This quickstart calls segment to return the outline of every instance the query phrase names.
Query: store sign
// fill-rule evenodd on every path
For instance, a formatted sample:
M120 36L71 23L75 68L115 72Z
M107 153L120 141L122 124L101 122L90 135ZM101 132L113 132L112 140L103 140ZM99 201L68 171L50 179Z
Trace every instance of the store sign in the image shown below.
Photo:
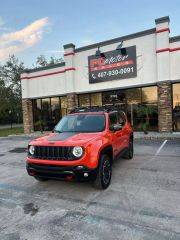
M89 77L89 83L94 83L113 80L120 79L132 78L137 76L136 52L136 46L132 46L130 47L124 48L120 50L109 51L109 52L102 53L100 57L98 57L94 55L88 57Z

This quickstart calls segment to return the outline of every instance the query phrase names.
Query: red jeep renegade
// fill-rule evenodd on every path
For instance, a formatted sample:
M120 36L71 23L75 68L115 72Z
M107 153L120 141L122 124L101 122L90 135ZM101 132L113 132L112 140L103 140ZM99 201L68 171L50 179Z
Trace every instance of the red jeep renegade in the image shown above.
M111 180L112 166L113 160L121 154L128 159L133 159L133 132L131 127L124 112L120 111L114 111L101 108L87 108L85 109L77 109L72 113L63 117L57 125L52 133L31 141L28 147L27 166L27 171L29 175L40 181L51 179L63 178L70 181L75 180L91 180L94 186L101 189L106 189L109 185Z

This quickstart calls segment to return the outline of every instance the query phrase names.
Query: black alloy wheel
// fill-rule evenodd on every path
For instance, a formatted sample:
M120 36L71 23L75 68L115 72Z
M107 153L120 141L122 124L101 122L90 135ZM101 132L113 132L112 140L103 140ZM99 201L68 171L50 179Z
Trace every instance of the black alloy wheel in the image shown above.
M97 173L96 178L93 182L93 186L98 189L105 189L110 185L112 172L112 162L109 156L105 154L103 154L102 156L101 154L98 170L97 168Z

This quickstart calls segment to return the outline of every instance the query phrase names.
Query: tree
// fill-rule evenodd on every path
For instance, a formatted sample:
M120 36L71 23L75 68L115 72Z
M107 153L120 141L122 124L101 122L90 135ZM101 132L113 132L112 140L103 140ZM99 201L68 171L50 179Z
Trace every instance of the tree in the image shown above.
M59 63L64 62L63 58L58 58L51 56L49 60L48 61L44 55L41 55L37 57L36 62L36 67L43 67Z
M21 73L24 69L24 63L19 61L13 54L12 56L10 56L6 63L0 68L0 80L3 81L6 87L10 87L10 88L14 94L18 99L21 99L21 82L20 77Z
M22 99L21 92L21 81L20 76L22 72L25 68L24 63L20 61L13 55L12 54L4 65L0 65L0 123L3 124L10 122L10 118L11 116L11 121L18 122L22 120L22 108L21 97ZM63 62L62 58L49 57L51 58L48 60L42 55L41 55L37 58L35 66L38 67L51 65Z
M2 122L6 123L8 118L9 118L9 111L13 112L12 113L13 121L17 121L17 119L22 118L21 99L21 84L20 75L21 73L24 69L24 63L19 61L13 54L2 67L1 65L0 68L0 116L0 120L1 124Z

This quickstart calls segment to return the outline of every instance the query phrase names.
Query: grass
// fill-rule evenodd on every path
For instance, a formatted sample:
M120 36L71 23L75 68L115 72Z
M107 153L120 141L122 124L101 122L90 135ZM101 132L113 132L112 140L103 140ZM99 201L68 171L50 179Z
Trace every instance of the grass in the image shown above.
M14 128L0 129L0 137L5 137L9 135L18 135L24 133L24 131L22 127L16 127Z

